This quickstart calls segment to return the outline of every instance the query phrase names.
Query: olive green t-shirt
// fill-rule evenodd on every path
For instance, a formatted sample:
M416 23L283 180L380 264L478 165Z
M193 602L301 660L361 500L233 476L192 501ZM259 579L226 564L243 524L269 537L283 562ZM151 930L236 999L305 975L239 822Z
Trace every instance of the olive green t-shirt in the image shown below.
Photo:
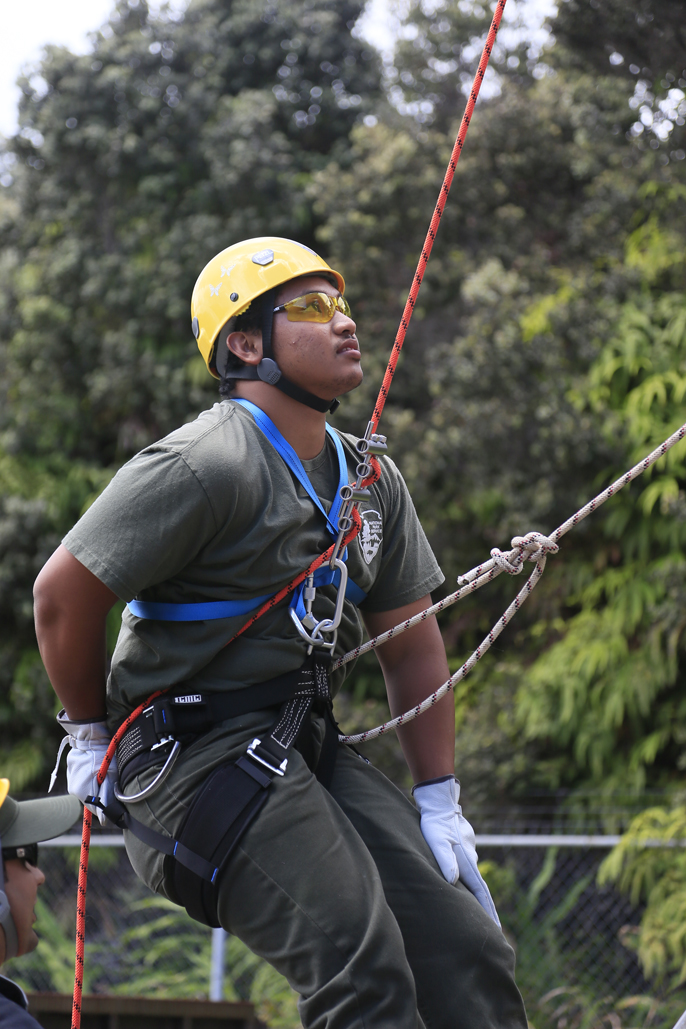
M63 540L65 547L122 600L180 603L249 599L278 591L333 542L323 516L244 407L225 400L141 452L120 469L106 489ZM237 690L300 667L308 649L290 620L289 597L274 607L229 646L225 646L250 615L194 622L174 622L137 618L126 607L108 681L108 710L112 726L153 691L178 686L199 691ZM368 595L358 609L346 599L335 655L349 651L364 639L360 612L393 610L420 598L442 583L443 577L421 527L403 479L391 459L383 457L381 479L371 487L371 496L359 505L364 530L348 547L348 575ZM317 458L302 462L325 510L329 510L338 485L338 464L333 443L329 438ZM318 588L313 611L317 619L332 616L337 591L330 586ZM359 459L352 437L341 433L351 482ZM333 673L332 689L336 691L352 664Z

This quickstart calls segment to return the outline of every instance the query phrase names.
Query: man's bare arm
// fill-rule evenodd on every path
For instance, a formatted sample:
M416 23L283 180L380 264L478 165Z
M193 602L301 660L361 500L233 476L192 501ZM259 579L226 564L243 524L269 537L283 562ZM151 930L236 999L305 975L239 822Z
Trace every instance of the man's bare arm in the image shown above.
M34 614L39 649L50 680L70 719L96 721L105 717L106 647L106 617L118 598L111 590L74 557L64 546L60 545L41 571L34 585Z
M434 616L424 622L387 642L376 650L384 674L392 717L397 716L425 699L450 677L443 641ZM404 755L415 782L454 774L455 721L453 695L449 694L429 710L397 731ZM365 623L371 636L376 636L430 606L431 600L429 595L415 602L389 612L371 612L364 615Z

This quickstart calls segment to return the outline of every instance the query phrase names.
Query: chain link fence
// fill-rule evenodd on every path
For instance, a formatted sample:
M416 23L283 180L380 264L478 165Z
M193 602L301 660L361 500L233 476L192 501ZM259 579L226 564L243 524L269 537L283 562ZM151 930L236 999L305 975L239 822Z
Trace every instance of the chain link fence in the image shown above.
M670 1029L686 1006L686 994L663 996L657 985L646 980L632 950L632 938L642 913L611 887L598 887L596 880L599 866L616 837L491 835L477 837L482 868L494 895L505 933L517 952L518 981L526 1001L531 1026L537 1029L626 1029ZM299 1027L295 996L284 979L235 938L194 923L181 909L151 893L134 875L119 837L95 837L90 856L85 974L85 992L155 997L202 998L252 1001L260 1018L273 1027ZM7 972L30 991L71 992L73 975L73 934L79 847L75 837L68 845L44 846L40 861L47 878L37 904L39 946L33 954L6 966Z
M481 868L491 888L506 934L517 953L517 980L526 1002L530 1023L538 1029L640 1029L670 1029L686 1007L686 993L668 994L645 977L632 946L642 912L613 888L596 884L599 866L619 837L605 836L517 835L506 837L478 837Z

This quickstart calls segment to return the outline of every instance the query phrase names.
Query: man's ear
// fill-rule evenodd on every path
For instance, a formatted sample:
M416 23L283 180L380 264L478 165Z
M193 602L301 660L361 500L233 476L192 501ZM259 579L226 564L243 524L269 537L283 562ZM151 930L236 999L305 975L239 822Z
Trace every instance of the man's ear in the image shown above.
M261 333L257 332L253 333L247 333L240 331L235 331L228 334L226 341L228 349L237 357L246 364L256 366L262 360L262 342Z

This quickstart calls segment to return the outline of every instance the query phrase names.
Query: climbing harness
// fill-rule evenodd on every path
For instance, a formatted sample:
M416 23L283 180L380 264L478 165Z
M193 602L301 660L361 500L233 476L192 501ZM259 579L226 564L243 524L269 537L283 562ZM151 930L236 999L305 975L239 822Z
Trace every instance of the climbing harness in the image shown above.
M366 598L366 593L349 578L345 562L347 554L343 552L340 557L336 554L332 555L329 571L322 567L309 577L294 591L290 611L290 616L299 634L308 644L308 656L315 646L333 652L342 615L344 599L348 599L357 605ZM238 397L235 402L251 412L258 427L278 452L315 505L325 518L328 530L338 542L344 499L352 489L348 484L347 462L342 442L337 432L327 422L326 432L335 445L339 471L339 482L333 504L328 515L322 505L297 454L268 416L257 405ZM337 586L337 597L333 618L317 621L312 612L316 587L331 584ZM330 634L331 638L325 641L324 634ZM348 529L353 526L345 522Z
M132 796L115 791L116 800L103 804L96 796L86 801L100 807L115 824L131 832L149 846L165 854L165 880L174 900L186 909L191 917L207 925L218 927L217 903L220 874L241 836L267 799L267 792L275 778L285 775L289 756L312 709L326 718L325 733L319 756L312 769L325 787L330 786L339 734L331 711L328 674L328 657L311 656L300 669L252 688L227 694L197 694L182 692L158 697L131 722L116 748L121 780L124 785L158 760L155 750L173 743L172 755L182 740L196 738L226 719L279 705L279 714L268 732L252 739L245 753L234 761L225 762L215 768L196 795L176 836L171 838L149 828L132 816L128 808L150 795L150 788Z

